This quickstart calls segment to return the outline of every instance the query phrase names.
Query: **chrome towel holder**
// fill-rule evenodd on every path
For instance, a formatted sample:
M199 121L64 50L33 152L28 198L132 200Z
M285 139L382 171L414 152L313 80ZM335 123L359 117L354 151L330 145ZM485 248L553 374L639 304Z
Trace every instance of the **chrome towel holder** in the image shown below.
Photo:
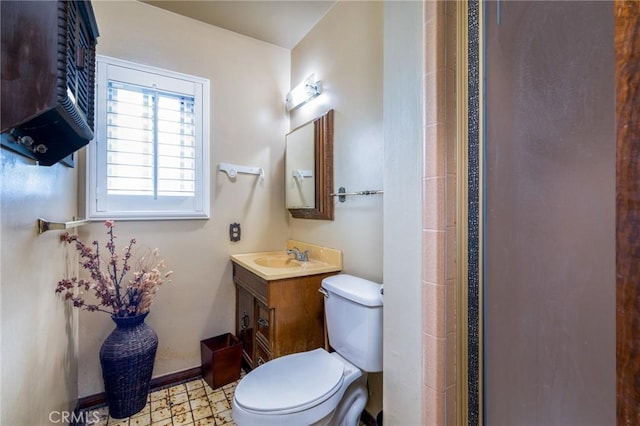
M41 234L47 231L52 230L62 230L72 228L90 223L88 219L80 219L67 222L51 222L44 219L38 218L37 220L38 230L38 234Z
M339 202L346 202L346 196L365 195L381 195L385 192L382 190L368 190L352 192L346 192L346 189L344 187L340 187L337 193L331 193L329 196L338 197Z

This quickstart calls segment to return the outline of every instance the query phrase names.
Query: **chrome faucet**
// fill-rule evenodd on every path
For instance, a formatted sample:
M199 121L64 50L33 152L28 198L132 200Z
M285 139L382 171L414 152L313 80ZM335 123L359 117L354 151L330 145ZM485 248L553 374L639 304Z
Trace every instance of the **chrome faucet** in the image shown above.
M287 251L287 255L294 254L296 260L304 262L306 262L309 260L308 256L309 252L308 250L302 251L296 247L291 248L293 249L288 249Z

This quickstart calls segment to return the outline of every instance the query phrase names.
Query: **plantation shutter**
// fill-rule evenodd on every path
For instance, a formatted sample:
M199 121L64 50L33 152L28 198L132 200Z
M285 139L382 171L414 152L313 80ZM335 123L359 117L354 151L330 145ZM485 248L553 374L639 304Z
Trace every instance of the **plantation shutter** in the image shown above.
M147 195L156 198L160 196L178 196L193 197L195 193L195 121L194 98L125 83L109 81L107 93L107 190L109 195Z
M209 101L209 81L202 78L98 55L97 65L96 126L95 139L88 147L87 208L91 219L208 219L210 210Z

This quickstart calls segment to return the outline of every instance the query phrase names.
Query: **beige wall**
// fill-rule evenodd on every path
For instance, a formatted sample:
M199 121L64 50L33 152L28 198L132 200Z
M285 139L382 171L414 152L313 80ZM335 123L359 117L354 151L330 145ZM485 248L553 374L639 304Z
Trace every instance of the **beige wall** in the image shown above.
M233 253L284 248L287 234L287 217L284 208L284 135L289 129L283 98L289 87L290 51L170 13L146 4L132 1L120 2L93 2L100 33L97 53L208 78L211 83L211 220L117 222L116 232L123 241L134 236L140 244L159 248L168 265L174 272L172 283L161 288L147 322L159 335L159 346L153 375L160 376L200 365L199 340L234 330L235 296L229 257ZM99 347L114 325L107 315L83 312L80 316L79 375L79 396L88 396L103 390L98 355ZM234 183L223 173L217 171L218 161L264 167L266 174L264 182L252 175L239 175ZM104 225L97 223L81 229L87 240L104 239ZM242 223L242 241L229 243L228 226L233 222Z
M76 214L77 171L59 164L51 167L39 167L26 158L1 148L0 152L1 210L0 231L1 253L0 273L1 325L1 354L0 425L37 425L49 423L49 414L54 411L73 410L77 396L76 340L77 332L77 317L54 293L56 282L76 266L67 258L58 238L58 232L49 232L38 236L36 220L40 217L56 221L70 220ZM61 419L55 412L52 419Z
M382 130L382 2L355 2L343 1L337 3L291 52L291 83L296 85L312 73L323 82L324 93L318 98L291 113L291 125L292 129L331 109L335 110L334 137L334 190L343 185L348 191L383 189L382 171L383 153ZM382 196L349 197L345 203L335 202L335 221L289 219L289 234L294 239L341 249L343 253L344 272L382 283ZM375 417L382 408L382 373L371 373L369 377L369 399L366 410Z
M344 186L349 191L382 189L382 164L383 160L382 121L382 2L357 2L343 1L336 4L299 44L291 51L291 83L295 86L313 72L323 83L324 93L310 103L291 113L291 125L292 129L331 109L335 110L334 151L334 189ZM335 202L335 221L289 219L289 235L294 239L337 248L343 250L344 272L382 282L382 196L349 197L345 203Z
M422 305L423 202L422 195L423 185L424 97L423 70L424 66L423 3L407 1L384 2L384 148L385 152L384 171L384 272L385 294L384 335L384 424L397 425L418 425L423 424L423 386Z

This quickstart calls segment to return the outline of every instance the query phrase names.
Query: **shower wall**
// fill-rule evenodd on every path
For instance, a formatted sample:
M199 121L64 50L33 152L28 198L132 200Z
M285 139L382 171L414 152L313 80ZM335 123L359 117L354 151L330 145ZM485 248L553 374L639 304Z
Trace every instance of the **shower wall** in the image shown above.
M615 107L613 2L488 2L485 11L486 130L485 149L485 259L484 410L486 424L539 425L615 425Z

